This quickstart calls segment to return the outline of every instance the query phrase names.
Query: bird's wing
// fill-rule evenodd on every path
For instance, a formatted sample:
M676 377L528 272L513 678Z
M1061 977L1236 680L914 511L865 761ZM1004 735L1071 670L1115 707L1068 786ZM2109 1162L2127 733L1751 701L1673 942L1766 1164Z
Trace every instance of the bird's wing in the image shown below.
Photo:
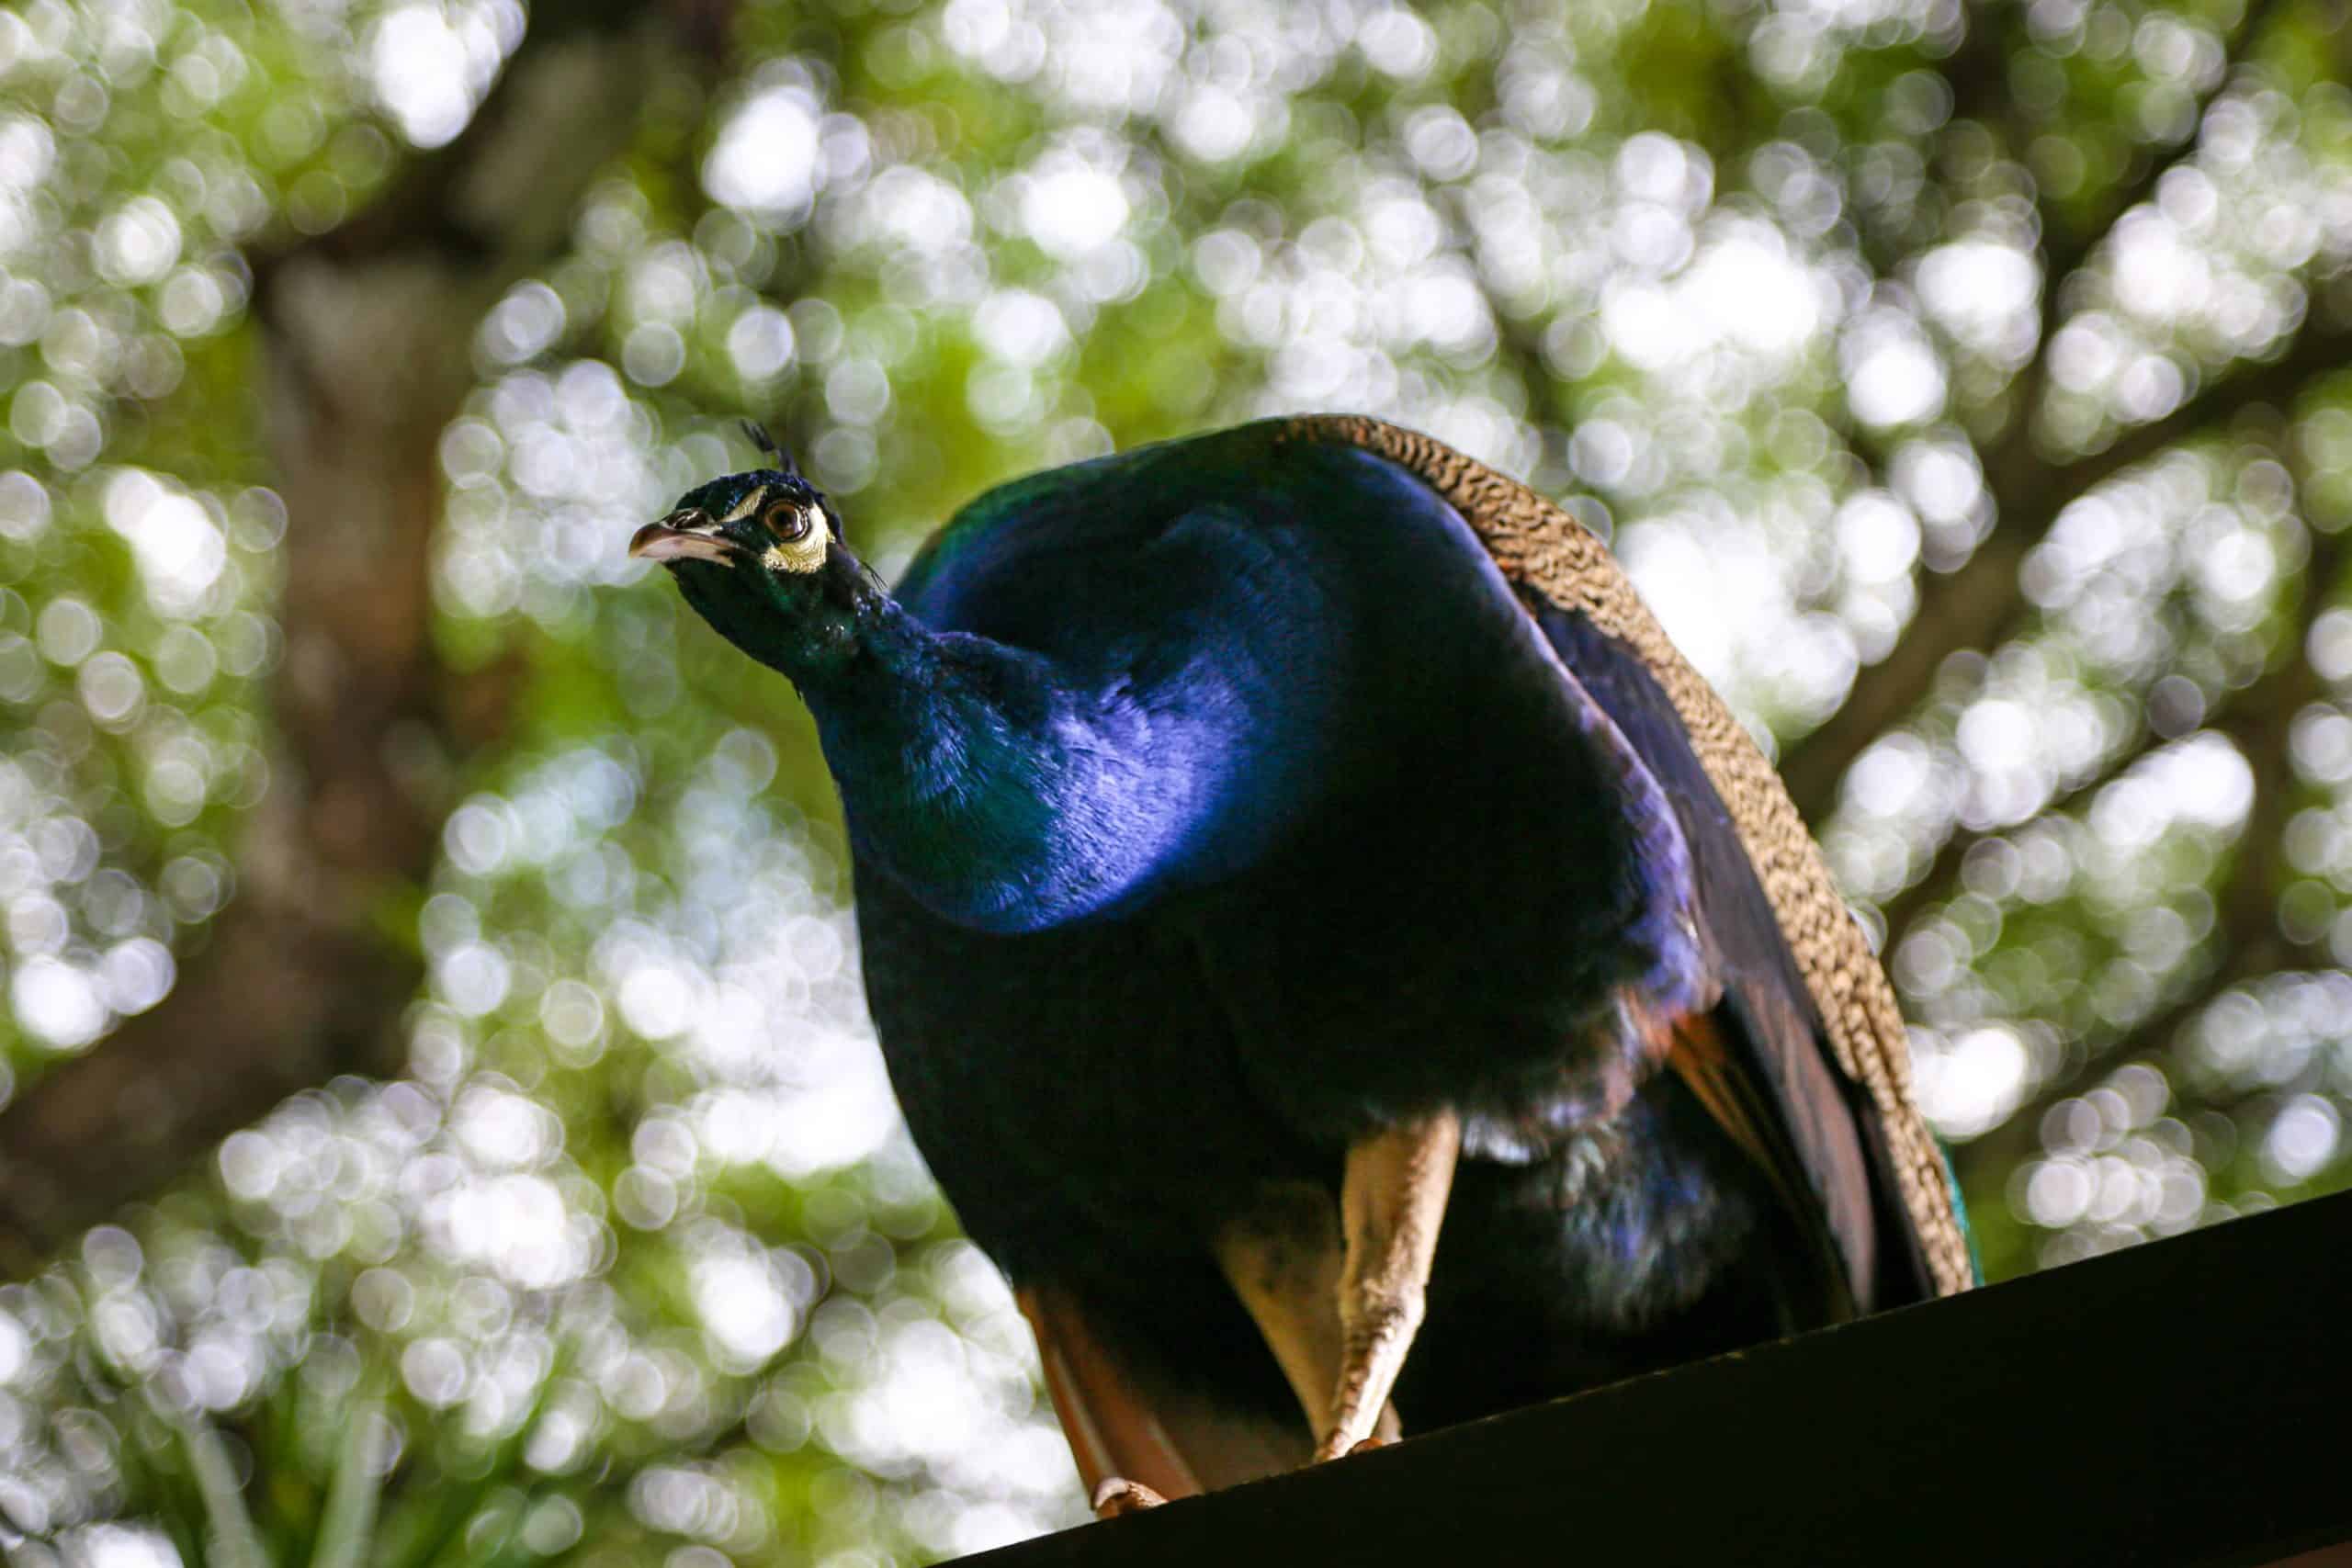
M1894 1233L1916 1240L1920 1266L1936 1293L1952 1293L1972 1284L1974 1270L1947 1165L1910 1092L1906 1033L1890 986L1771 764L1714 693L1679 654L1601 542L1550 501L1430 438L1373 419L1315 415L1269 425L1272 439L1347 445L1376 454L1418 476L1469 522L1505 576L1521 591L1557 647L1564 635L1577 653L1571 665L1606 709L1677 798L1700 856L1736 857L1746 871L1736 877L1700 874L1703 901L1713 882L1718 912L1709 933L1737 983L1726 987L1726 1007L1749 1044L1760 1082L1726 1075L1692 1044L1677 1047L1682 1077L1721 1106L1778 1107L1792 1156L1816 1191L1849 1188L1830 1151L1849 1084L1860 1089L1871 1160L1886 1173L1887 1201L1904 1222ZM1860 1222L1848 1198L1830 1198L1832 1230L1851 1234ZM1742 964L1741 944L1770 947L1765 964ZM1836 1066L1822 1061L1815 1039L1826 1039ZM1776 968L1797 983L1775 984Z
M1016 1292L1018 1303L1036 1337L1048 1393L1090 1495L1113 1476L1140 1483L1172 1500L1295 1469L1311 1458L1312 1448L1304 1426L1246 1414L1202 1396L1144 1383L1113 1340L1096 1330L1080 1298L1069 1290L1033 1283Z
M1838 1254L1857 1307L1891 1304L1923 1293L1918 1261L1898 1244L1898 1256L1882 1257L1881 1242L1909 1235L1899 1214L1881 1214L1873 1191L1890 1186L1883 1177L1874 1182L1863 1132L1874 1119L1857 1085L1833 1069L1824 1052L1818 1018L1732 821L1658 682L1634 656L1579 615L1523 587L1522 599L1556 652L1620 729L1671 800L1690 850L1695 888L1694 911L1724 994L1714 1010L1676 1021L1667 1062L1726 1133L1763 1167L1800 1225Z
M1679 1021L1666 1064L1727 1135L1763 1169L1787 1213L1822 1261L1822 1280L1845 1283L1843 1292L1832 1286L1825 1304L1832 1320L1847 1318L1859 1310L1916 1299L1921 1292L1915 1258L1901 1258L1892 1288L1882 1288L1881 1229L1865 1151L1849 1121L1831 1130L1830 1135L1792 1136L1780 1103L1749 1063L1758 1053L1737 1037L1736 1023L1720 1010Z

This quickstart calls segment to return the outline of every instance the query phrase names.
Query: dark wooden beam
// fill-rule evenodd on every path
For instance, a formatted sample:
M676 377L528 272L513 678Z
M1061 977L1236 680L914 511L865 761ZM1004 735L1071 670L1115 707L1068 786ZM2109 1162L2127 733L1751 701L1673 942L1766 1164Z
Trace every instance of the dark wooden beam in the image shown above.
M1422 1438L1363 1456L968 1559L989 1568L1197 1568L1261 1562L1372 1567L1530 1562L1779 1565L2153 1564L2250 1568L2352 1539L2352 1193L2346 1193Z

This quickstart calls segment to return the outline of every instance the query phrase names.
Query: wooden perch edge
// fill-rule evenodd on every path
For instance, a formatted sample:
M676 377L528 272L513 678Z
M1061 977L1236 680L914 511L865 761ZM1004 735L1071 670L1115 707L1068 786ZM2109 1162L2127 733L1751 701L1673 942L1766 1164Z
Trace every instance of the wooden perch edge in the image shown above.
M2344 1347L2345 1303L2352 1297L2352 1194L2341 1194L1408 1441L1397 1447L967 1559L991 1568L1122 1568L1240 1561L1430 1568L1433 1564L1549 1561L1716 1565L2138 1563L2236 1568L2352 1540L2352 1501L2340 1441L2352 1367Z

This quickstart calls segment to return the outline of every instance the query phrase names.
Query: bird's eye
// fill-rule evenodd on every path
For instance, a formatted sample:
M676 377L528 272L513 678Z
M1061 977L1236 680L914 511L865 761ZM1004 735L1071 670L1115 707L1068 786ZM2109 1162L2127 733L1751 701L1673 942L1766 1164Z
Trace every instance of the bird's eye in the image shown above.
M763 523L768 531L782 543L795 543L806 537L812 528L812 509L787 501L775 506L765 513Z

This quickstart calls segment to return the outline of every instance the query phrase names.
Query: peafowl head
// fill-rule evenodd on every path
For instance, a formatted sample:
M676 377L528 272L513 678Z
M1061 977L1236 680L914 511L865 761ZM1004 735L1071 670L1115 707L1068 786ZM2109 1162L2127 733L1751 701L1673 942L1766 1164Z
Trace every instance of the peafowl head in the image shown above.
M718 631L745 653L795 679L822 674L854 649L859 618L882 598L876 581L842 542L838 518L827 502L771 442L754 430L781 467L744 471L710 481L686 493L668 515L639 529L629 543L630 556L662 562L671 570L687 602Z

